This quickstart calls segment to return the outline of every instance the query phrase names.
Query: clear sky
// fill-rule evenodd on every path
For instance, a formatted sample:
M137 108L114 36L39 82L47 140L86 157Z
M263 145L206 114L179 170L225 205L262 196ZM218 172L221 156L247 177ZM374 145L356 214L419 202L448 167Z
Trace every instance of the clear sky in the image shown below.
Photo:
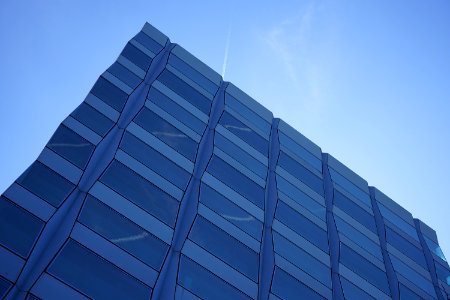
M450 85L450 1L443 0L365 1L169 1L28 1L2 0L0 6L0 191L4 191L37 157L61 121L83 100L98 77L116 58L126 43L147 21L221 74L225 69L225 79L232 82L321 147L323 151L331 154L437 231L439 240L446 256L450 256Z

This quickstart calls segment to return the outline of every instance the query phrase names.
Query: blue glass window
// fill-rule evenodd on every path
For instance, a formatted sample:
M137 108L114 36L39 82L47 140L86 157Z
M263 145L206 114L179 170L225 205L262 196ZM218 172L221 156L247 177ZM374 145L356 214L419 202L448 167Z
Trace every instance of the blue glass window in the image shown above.
M435 263L437 277L445 283L450 286L450 271L449 269L444 267L438 263Z
M3 298L8 291L9 289L12 285L12 283L4 278L0 276L0 298L3 299Z
M56 207L58 207L66 198L70 194L74 187L72 183L61 176L41 163L36 161L25 171L17 181L21 185L26 188L39 197Z
M189 238L197 244L251 279L256 282L258 281L258 272L259 258L258 254L205 219L201 216L197 216L190 233Z
M334 204L339 208L361 224L376 234L377 234L377 230L375 221L374 217L358 205L338 191L334 188Z
M171 72L166 69L159 75L158 80L161 82L173 91L192 104L205 114L209 115L211 105L211 101L187 83L175 75Z
M147 108L143 108L139 114L135 117L134 121L143 128L161 140L192 161L194 161L196 156L198 144L188 136L155 113Z
M407 256L420 265L426 269L428 269L423 252L407 240L402 236L393 230L389 226L385 226L386 232L386 241Z
M252 130L252 129L235 118L230 114L228 112L224 111L219 121L219 123L235 135L247 143L265 156L268 156L268 141Z
M168 249L168 245L108 206L104 204L95 198L89 195L87 198L80 215L79 220L80 222L119 247L123 249L155 269L160 270Z
M360 300L371 299L375 299L365 292L359 288L343 277L341 275L340 280L345 298L346 299L356 299Z
M287 171L298 179L303 182L307 185L313 190L320 195L324 195L323 183L322 179L317 176L309 170L288 155L281 151L279 156L278 163L281 167Z
M231 299L236 300L240 300L251 299L239 290L229 284L185 256L183 254L181 258L178 277L178 282L186 289L204 299L208 299L227 300Z
M28 297L25 299L30 300L41 300L41 299L31 294L28 294Z
M143 70L146 71L149 67L152 61L152 58L151 58L134 46L130 43L128 43L123 50L121 54L122 55L127 58L136 65Z
M126 132L119 146L136 159L141 162L154 171L174 184L181 189L185 190L192 175L170 160L166 157L131 134Z
M95 146L65 126L60 125L49 141L47 147L66 159L72 163L79 168L84 170L95 148Z
M262 223L258 220L255 217L233 203L224 196L207 185L202 183L200 191L200 201L225 219L238 227L255 238L255 239L260 240L262 235Z
M136 75L128 69L116 61L115 63L108 68L108 71L123 82L132 88L135 89L143 80Z
M109 105L117 111L121 112L128 98L127 94L119 88L104 78L100 77L95 84L91 91L91 93Z
M386 273L377 267L357 253L343 243L340 243L340 261L351 270L366 280L385 293L390 295L389 285L387 280Z
M275 267L272 285L272 292L282 299L312 299L310 300L319 299L326 299L320 295L303 283L299 281L281 269L277 267Z
M84 102L72 112L71 116L101 136L105 136L107 132L111 129L114 124L115 123L98 111L89 105Z
M50 266L48 272L74 288L79 290L91 298L100 299L150 299L151 292L151 288L145 285L119 268L73 240L69 240L62 250Z
M168 225L174 228L178 210L178 201L170 196L154 185L125 166L117 161L114 160L103 175L101 176L100 181L104 183L114 190L128 199L135 204L159 219Z
M265 192L263 188L221 159L215 155L213 155L207 168L207 171L214 176L243 196L259 207L264 209L264 196Z
M422 300L423 298L419 296L402 284L400 282L399 286L400 292L400 299L403 300Z
M321 228L315 224L307 218L301 214L297 212L285 204L281 201L278 201L275 217L282 223L305 238L324 252L328 253L328 242L327 233Z
M158 43L150 37L145 34L145 33L141 31L133 38L155 54L156 54L164 47Z
M0 244L18 254L24 258L27 258L34 244L44 225L44 222L37 217L28 212L2 196L0 199Z

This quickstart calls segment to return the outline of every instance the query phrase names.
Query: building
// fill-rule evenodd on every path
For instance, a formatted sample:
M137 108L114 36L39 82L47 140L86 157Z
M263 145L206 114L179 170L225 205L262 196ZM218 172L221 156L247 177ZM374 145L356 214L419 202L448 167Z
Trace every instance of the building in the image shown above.
M58 128L38 158L0 197L0 296L10 299L199 299L450 299L450 269L439 247L434 231L338 161L310 141L232 84L222 80L220 76L148 24L127 44L117 60L98 80L84 101Z

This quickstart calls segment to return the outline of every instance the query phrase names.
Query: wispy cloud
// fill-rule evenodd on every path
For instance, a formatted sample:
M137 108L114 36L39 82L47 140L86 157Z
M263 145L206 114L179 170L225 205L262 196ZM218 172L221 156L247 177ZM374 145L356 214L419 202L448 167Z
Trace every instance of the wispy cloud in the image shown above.
M223 79L225 79L226 67L227 67L228 55L230 46L231 34L231 24L228 29L228 31L225 48L223 65L222 66L222 74L221 74Z

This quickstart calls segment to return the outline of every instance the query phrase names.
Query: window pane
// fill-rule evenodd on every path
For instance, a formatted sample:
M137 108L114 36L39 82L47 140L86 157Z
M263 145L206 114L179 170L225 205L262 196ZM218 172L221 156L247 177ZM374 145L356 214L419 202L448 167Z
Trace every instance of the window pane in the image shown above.
M368 294L364 291L359 288L343 277L341 275L340 279L345 298L346 299L356 299L360 300L371 299L375 299Z
M164 47L158 43L141 31L133 38L155 54L156 54Z
M119 63L117 62L116 62L108 68L108 71L123 82L129 86L134 89L142 82L142 79L140 78L128 69Z
M381 213L383 217L412 237L417 241L419 241L415 227L408 223L390 210L380 203L378 203L379 208Z
M393 230L389 226L385 226L386 232L386 241L407 256L420 265L426 269L428 269L423 252L399 234Z
M335 189L334 190L334 204L339 208L345 212L354 219L376 234L377 234L377 230L375 221L374 217L351 200Z
M103 175L101 176L100 181L104 183L111 188L132 202L168 225L174 227L175 222L178 210L178 201L167 194L157 187L122 164L115 160L114 160Z
M92 298L99 299L150 299L151 288L145 285L119 268L73 240L69 240L62 250L50 266L48 272L53 275Z
M190 233L189 238L197 244L209 252L234 268L256 282L258 281L258 272L259 258L258 254L211 223L202 217L201 216L197 216Z
M272 285L272 292L278 296L282 299L326 299L320 295L307 286L290 275L281 269L277 267L275 267L274 275Z
M95 148L95 146L65 126L60 125L49 141L47 147L66 159L71 162L80 169L84 170Z
M203 299L208 299L227 300L231 299L235 300L242 299L251 299L237 289L202 267L190 259L183 255L181 257L178 278L178 282L185 288Z
M264 198L265 192L263 188L221 159L215 155L213 155L207 168L207 171L215 177L236 191L259 207L264 209Z
M109 105L117 111L121 112L127 100L128 96L125 92L107 80L102 77L100 77L95 84L91 91L91 93Z
M155 269L160 270L168 249L168 245L108 206L104 204L92 196L88 195L80 216L79 221L108 240L131 254Z
M25 171L17 181L21 185L26 188L39 197L56 207L58 207L66 198L70 194L74 187L74 185L57 173L47 167L40 162L36 161Z
M450 271L449 269L442 266L439 263L435 262L436 271L438 278L448 285L450 286Z
M136 65L143 70L146 71L149 67L152 61L152 58L151 58L131 44L129 42L125 47L121 54L122 55L127 58Z
M400 282L399 286L400 292L400 299L403 300L422 300L423 298L419 296L402 284Z
M115 123L98 111L89 105L84 102L70 115L74 118L85 125L90 129L102 136L105 136L107 132L111 129L114 124Z
M9 289L12 285L13 284L4 278L0 276L0 297L2 300L4 296Z
M161 140L192 161L194 161L196 156L198 144L188 136L171 124L152 111L144 107L139 114L135 117L134 121L143 128Z

